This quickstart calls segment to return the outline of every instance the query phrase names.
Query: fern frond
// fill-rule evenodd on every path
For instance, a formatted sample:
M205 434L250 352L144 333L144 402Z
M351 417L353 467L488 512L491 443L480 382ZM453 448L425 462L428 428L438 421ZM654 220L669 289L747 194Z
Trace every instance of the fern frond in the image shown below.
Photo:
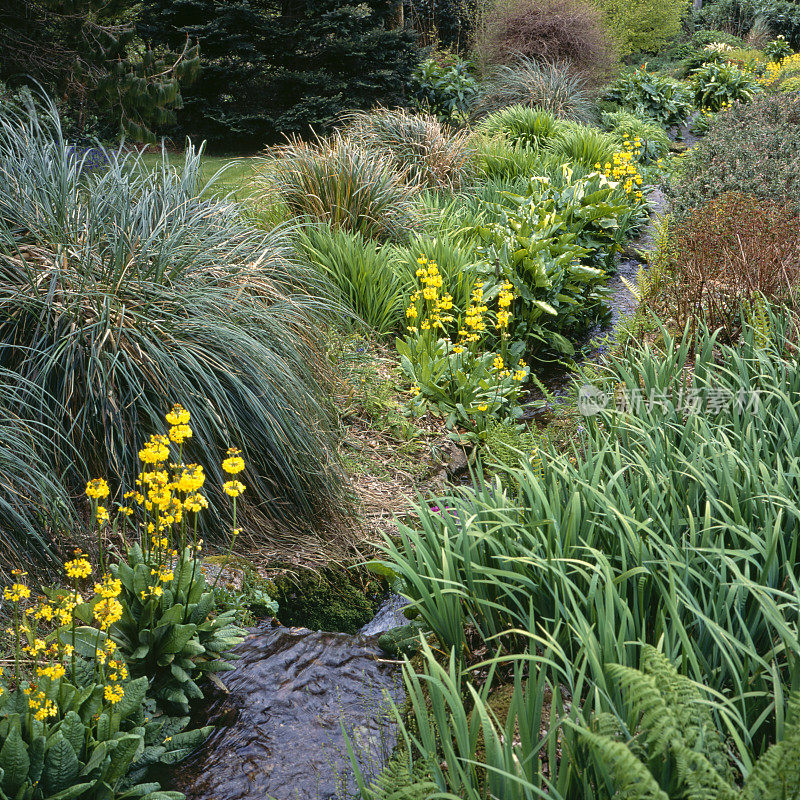
M603 736L581 728L575 727L576 731L594 753L600 763L609 770L618 794L629 800L669 800L668 796L660 787L648 769L634 756L626 745L607 736Z
M639 724L645 737L647 750L653 755L666 755L674 742L681 741L681 730L677 719L661 694L654 677L632 668L617 664L609 664L608 669L609 675L620 685L639 720Z
M683 795L691 800L737 800L739 793L716 769L704 754L691 749L682 742L673 744L672 752L677 768L679 777L685 789Z
M392 758L379 774L370 787L370 797L374 800L426 800L438 791L438 787L431 779L426 766L423 762L417 762L410 766L408 757L404 754Z
M800 797L800 691L795 691L789 696L789 719L785 727L783 739L770 747L756 763L746 781L741 794L741 800L789 800Z
M647 645L643 649L641 659L641 671L653 677L659 692L667 705L674 713L681 739L689 749L702 754L710 763L720 776L729 783L733 778L723 739L719 732L709 707L695 683L679 673L667 657L651 646Z

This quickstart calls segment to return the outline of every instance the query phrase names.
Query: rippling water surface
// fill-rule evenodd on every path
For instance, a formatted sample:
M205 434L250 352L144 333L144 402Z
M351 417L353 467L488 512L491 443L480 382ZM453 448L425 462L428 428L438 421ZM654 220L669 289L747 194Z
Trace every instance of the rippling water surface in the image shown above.
M406 621L399 613L399 598L391 598L358 636L273 626L263 622L239 647L234 670L221 676L230 694L216 694L197 718L217 726L214 733L196 755L179 765L172 777L172 787L184 792L189 800L218 800L346 798L356 794L341 728L342 722L356 746L360 761L369 772L377 770L394 743L392 726L382 697L384 692L400 698L400 677L397 665L387 661L375 642L375 636Z

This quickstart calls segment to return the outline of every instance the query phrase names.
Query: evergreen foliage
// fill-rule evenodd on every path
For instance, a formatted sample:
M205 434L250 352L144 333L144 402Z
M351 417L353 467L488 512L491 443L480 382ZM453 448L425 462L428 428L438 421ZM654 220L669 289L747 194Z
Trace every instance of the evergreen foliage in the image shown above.
M174 111L182 106L180 84L190 82L198 74L199 62L197 47L185 36L175 40L175 52L146 48L136 37L131 0L9 0L0 7L0 79L11 79L15 82L33 80L63 100L76 116L76 133L79 137L86 132L92 118L100 121L101 131L108 133L115 129L136 142L153 140L153 128L175 123Z
M211 147L254 149L290 134L308 135L309 131L325 132L343 111L369 108L377 104L403 105L403 88L419 58L414 33L396 26L398 19L398 0L371 0L357 4L339 0L153 0L144 0L138 28L140 35L155 46L176 47L188 37L199 40L203 78L187 92L177 131L208 140Z

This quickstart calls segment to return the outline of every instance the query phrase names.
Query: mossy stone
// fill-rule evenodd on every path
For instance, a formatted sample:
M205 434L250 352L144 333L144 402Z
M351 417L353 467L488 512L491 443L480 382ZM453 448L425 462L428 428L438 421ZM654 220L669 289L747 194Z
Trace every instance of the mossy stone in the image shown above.
M338 568L329 568L319 572L303 569L274 578L270 582L269 593L279 604L278 620L284 625L304 627L314 630L332 631L354 634L373 617L377 609L378 597L369 597L355 584L346 570Z
M379 637L378 642L379 647L389 655L394 656L401 654L411 656L417 653L421 648L420 638L419 634L423 627L422 623L418 622L413 622L406 625L395 628L388 631Z

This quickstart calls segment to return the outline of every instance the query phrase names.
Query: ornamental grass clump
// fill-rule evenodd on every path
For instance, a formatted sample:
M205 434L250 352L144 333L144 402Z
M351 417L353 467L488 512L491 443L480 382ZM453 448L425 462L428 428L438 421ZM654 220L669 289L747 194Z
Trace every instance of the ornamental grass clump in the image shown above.
M413 202L415 189L408 181L408 166L399 172L382 151L367 148L338 131L326 139L316 138L311 141L292 139L285 144L270 148L263 156L260 182L263 202L270 203L276 198L288 207L292 215L306 221L325 223L335 228L377 239L402 239L419 224Z
M351 137L368 150L381 154L398 172L407 176L407 181L414 186L432 190L457 191L474 176L474 150L467 131L457 131L447 127L434 117L426 114L408 112L402 109L379 109L374 111L355 113L348 118L348 132Z
M209 464L217 494L222 475L215 456L232 436L246 444L251 491L239 511L277 546L280 531L309 531L344 508L340 477L333 459L333 415L324 389L325 369L317 313L334 309L318 297L330 289L318 273L297 263L285 232L262 232L245 223L238 204L198 193L202 154L189 146L181 171L164 160L152 171L136 156L110 152L107 170L84 174L69 153L53 106L40 111L0 113L0 359L17 385L7 396L10 412L40 424L57 444L40 453L69 496L77 496L85 474L103 472L122 493L131 487L142 442L154 431L161 411L179 393L203 434L185 444L196 460ZM224 504L214 502L205 522L209 537L224 528Z

